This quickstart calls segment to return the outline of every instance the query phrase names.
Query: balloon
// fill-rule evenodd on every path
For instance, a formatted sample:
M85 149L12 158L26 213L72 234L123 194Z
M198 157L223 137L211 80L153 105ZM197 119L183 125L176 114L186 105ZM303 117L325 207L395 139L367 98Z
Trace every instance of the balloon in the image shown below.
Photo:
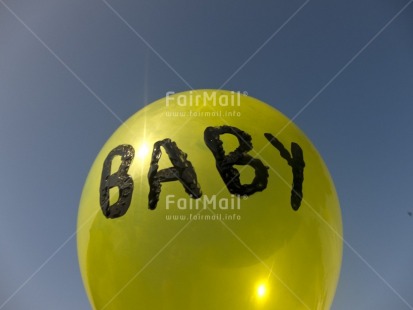
M106 143L96 158L85 183L79 207L77 240L80 268L87 294L94 309L226 309L327 309L331 306L339 276L342 253L342 225L338 199L329 173L318 152L305 135L287 118L270 106L242 93L217 90L199 90L180 93L172 93L140 110L123 124Z

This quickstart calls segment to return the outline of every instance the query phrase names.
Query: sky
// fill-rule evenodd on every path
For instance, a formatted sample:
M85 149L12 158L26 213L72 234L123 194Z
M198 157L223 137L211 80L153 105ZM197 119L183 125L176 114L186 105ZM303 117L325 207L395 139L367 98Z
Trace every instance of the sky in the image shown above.
M398 310L413 309L413 207L410 193L413 189L413 121L413 0L357 0L191 1L120 1L0 0L0 197L0 309L91 309L82 282L77 259L76 232L78 206L85 179L96 156L105 142L122 123L142 107L166 95L168 91L180 92L192 89L219 88L244 92L273 106L294 121L315 145L328 167L336 187L341 206L344 234L343 263L332 310L393 309Z

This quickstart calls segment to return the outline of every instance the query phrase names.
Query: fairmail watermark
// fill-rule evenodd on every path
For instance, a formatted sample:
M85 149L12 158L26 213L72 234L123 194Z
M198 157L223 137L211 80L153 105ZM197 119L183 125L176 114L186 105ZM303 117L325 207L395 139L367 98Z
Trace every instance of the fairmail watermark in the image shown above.
M165 196L165 208L173 213L164 215L167 221L241 221L241 216L237 211L241 209L242 201L248 198L247 196L240 196L232 195L228 197L219 197L215 195L210 196L204 195L197 199L190 197L177 197L173 194ZM191 212L178 212L181 211L189 211Z
M213 210L241 210L241 201L247 199L247 197L241 196L232 195L229 197L218 197L215 195L210 196L206 195L202 195L200 198L196 199L184 197L177 197L172 194L166 196L165 205L166 210L204 210L208 209Z
M241 97L249 94L246 92L236 91L232 91L228 93L223 94L218 91L191 91L181 94L177 94L173 91L168 91L166 94L166 107L174 106L183 107L200 107L204 106L221 107L241 107Z
M190 215L184 214L170 214L165 216L166 221L240 221L241 219L241 215L235 213L229 214L225 214L220 213L216 214L188 214Z
M220 110L216 111L198 111L190 110L188 111L165 111L165 116L170 117L217 117L221 118L226 117L241 117L241 112L235 110L229 111L224 111Z

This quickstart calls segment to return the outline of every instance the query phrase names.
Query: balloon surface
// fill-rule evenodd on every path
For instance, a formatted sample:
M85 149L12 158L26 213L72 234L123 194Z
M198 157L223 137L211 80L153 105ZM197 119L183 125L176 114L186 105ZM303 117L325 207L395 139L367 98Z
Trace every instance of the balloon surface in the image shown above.
M339 276L342 253L342 229L340 208L336 192L328 171L316 149L307 138L289 119L267 104L238 92L215 90L198 90L176 94L172 93L140 110L124 123L108 140L96 158L85 183L79 207L77 240L80 267L87 294L94 309L194 309L198 310L209 309L330 309Z

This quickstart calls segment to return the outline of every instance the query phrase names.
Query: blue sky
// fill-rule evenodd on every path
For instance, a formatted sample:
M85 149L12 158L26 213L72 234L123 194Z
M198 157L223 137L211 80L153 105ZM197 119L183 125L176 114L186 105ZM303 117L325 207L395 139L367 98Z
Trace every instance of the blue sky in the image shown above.
M413 4L409 0L285 1L102 1L0 0L0 168L1 174L0 253L0 309L90 309L78 268L75 236L78 204L85 179L95 157L105 142L121 123L145 105L172 92L201 88L220 88L243 91L273 106L296 122L318 149L330 170L341 202L345 242L341 277L332 309L413 309L413 225L411 193L413 188L413 121Z

